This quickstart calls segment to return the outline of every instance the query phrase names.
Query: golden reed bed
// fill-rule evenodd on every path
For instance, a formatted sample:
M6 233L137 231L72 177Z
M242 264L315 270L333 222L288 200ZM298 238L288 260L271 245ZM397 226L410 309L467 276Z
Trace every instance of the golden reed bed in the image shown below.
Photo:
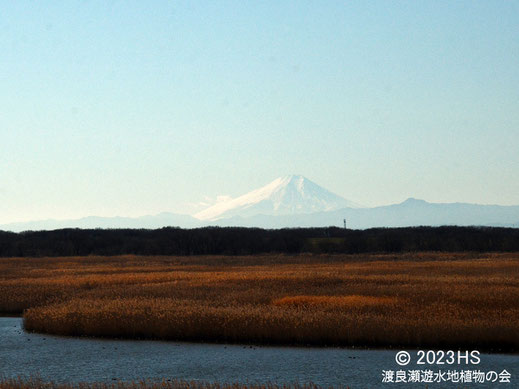
M519 254L466 254L416 253L398 255L324 256L320 255L223 257L150 257L128 256L119 257L27 258L0 259L0 311L7 313L23 312L26 330L56 334L202 341L384 347L455 347L510 351L519 351Z

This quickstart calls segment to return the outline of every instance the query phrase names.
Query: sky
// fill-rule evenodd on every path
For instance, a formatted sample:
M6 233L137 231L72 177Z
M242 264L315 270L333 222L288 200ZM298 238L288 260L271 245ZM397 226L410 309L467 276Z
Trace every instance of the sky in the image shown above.
M286 174L299 174L352 201L369 206L392 204L413 197L433 202L463 202L510 205L519 203L519 1L152 1L84 1L50 2L0 1L0 223L52 218L61 219L88 216L136 216L161 212L194 213L200 203L222 196L238 196Z

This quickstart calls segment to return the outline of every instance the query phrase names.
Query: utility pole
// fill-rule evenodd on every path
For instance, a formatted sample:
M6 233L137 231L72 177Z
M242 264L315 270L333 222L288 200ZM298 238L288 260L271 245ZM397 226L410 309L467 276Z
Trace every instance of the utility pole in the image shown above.
M347 227L346 219L343 219L344 227L345 230Z

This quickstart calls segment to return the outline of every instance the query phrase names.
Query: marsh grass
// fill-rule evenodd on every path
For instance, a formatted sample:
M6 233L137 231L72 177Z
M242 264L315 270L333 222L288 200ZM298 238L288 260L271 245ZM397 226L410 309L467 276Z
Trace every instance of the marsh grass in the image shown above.
M320 255L224 257L146 257L24 258L0 259L0 311L13 313L25 310L24 325L27 330L64 335L230 342L385 347L463 347L487 350L517 351L519 347L519 254L467 254L417 253L401 255L326 256Z
M372 306L381 306L395 304L399 301L396 297L370 296L355 295L339 296L287 296L273 301L272 304L278 306L289 306L309 308L308 307L339 309L354 309L359 307Z

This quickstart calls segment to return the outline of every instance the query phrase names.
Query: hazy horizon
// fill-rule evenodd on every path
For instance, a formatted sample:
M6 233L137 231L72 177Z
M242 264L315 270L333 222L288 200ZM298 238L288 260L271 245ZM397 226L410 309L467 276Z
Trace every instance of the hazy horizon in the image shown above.
M175 226L183 228L192 228L208 226L235 226L269 228L320 227L333 226L342 227L343 218L349 219L349 228L360 229L377 227L430 226L450 225L467 226L486 226L519 227L519 205L511 206L504 206L497 204L453 203L436 203L411 197L397 203L376 205L371 207L353 203L339 195L331 192L301 175L286 175L235 198L226 197L201 207L202 212L186 214L165 211L158 213L133 216L123 215L84 215L76 218L62 219L52 218L22 221L0 224L0 229L16 232L31 230L48 230L63 228L157 228L168 226Z
M261 188L251 188L251 190L235 197L225 196L220 196L216 199L211 199L211 202L202 202L198 204L199 211L192 211L188 213L165 211L158 212L153 214L144 214L131 216L122 214L104 215L87 214L72 218L58 218L52 217L44 219L33 219L21 220L5 223L0 223L0 225L5 225L32 222L57 221L67 221L94 218L121 218L125 219L129 218L136 219L149 216L156 216L172 214L182 216L189 216L199 220L201 222L208 222L204 218L200 219L197 215L202 210L208 209L217 204L236 199L259 189ZM460 204L490 206L508 206L502 204L488 204L472 203L450 202L433 202L411 196L394 203L384 204L379 204L371 206L366 206L362 204L357 204L344 207L347 208L370 209L402 204L414 200L419 202L423 201L430 204L435 204L444 205L462 203ZM292 174L290 175L278 177L275 181L285 177L292 176L301 177L307 180L309 179L303 176L304 175ZM509 206L515 206L519 207L519 204L510 204ZM344 197L334 192L333 194L344 198ZM264 185L266 186L273 183L271 182ZM327 190L327 188L320 188ZM314 184L319 184L314 182Z
M519 2L385 2L339 1L283 3L270 1L260 3L159 1L149 4L73 0L64 4L22 1L4 4L0 18L3 57L0 63L0 167L0 224L42 219L73 219L89 216L142 216L167 212L192 215L217 199L234 198L287 174L300 174L332 192L367 207L399 203L410 197L437 203L458 203L519 205Z

